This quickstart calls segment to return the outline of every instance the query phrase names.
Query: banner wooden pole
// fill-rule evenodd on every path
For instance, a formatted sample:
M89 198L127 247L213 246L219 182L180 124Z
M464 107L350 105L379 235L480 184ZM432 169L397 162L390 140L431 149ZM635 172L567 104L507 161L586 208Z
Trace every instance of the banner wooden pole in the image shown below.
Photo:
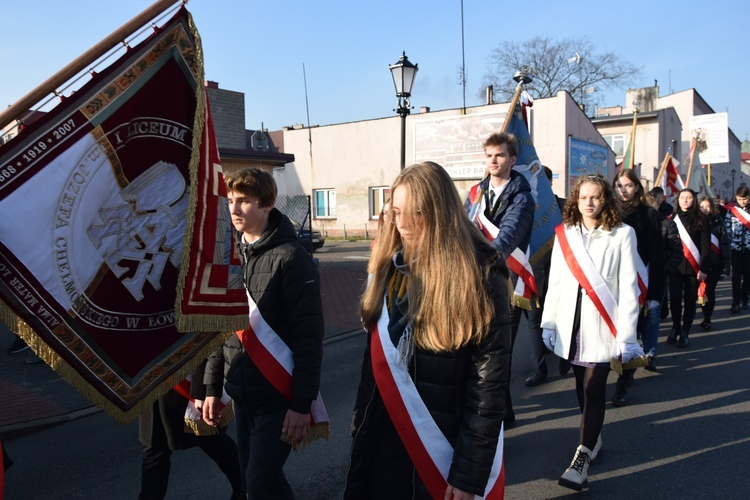
M112 48L144 25L150 20L162 13L177 2L186 3L188 0L159 0L76 59L12 105L0 112L0 129L20 117L46 96L55 91L58 87L83 70Z
M670 157L670 153L666 153L663 161L661 165L655 181L654 182L654 187L659 185L660 182L665 170L668 161Z
M691 146L687 163L688 165L688 172L686 178L685 185L686 189L690 187L690 181L693 168L693 163L696 146L696 142L695 138L692 138Z
M522 84L523 83L519 82L511 102L508 113L506 115L505 120L502 127L501 132L506 132L509 125L511 116L515 111L516 107L522 91Z

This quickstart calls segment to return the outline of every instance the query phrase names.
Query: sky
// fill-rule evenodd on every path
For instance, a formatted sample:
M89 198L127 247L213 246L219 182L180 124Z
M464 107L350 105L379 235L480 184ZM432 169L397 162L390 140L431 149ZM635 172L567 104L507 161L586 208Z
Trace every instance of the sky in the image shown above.
M295 124L326 125L394 116L397 102L389 65L396 63L403 51L419 68L411 94L415 113L424 105L435 111L463 107L464 91L459 78L463 57L466 69L466 106L482 105L484 98L482 84L491 51L510 41L523 41L542 34L557 39L586 37L602 51L611 51L643 70L639 86L652 86L657 79L661 95L694 88L716 112L728 112L730 127L741 142L750 136L750 66L747 61L744 27L750 15L750 4L744 0L723 0L719 2L633 0L616 4L592 0L504 2L488 0L464 0L462 53L461 0L265 0L190 0L188 6L203 41L206 79L218 82L221 88L245 93L246 128L275 130ZM154 3L156 0L103 1L99 0L3 0L0 27L0 107L11 105L94 45ZM599 90L593 96L598 107L625 105L625 89Z

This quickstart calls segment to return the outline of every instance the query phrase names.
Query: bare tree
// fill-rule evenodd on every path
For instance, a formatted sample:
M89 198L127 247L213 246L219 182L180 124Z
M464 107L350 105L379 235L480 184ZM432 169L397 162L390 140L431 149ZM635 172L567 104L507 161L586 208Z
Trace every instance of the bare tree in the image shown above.
M558 41L546 36L538 36L523 42L506 42L493 49L489 56L488 69L483 79L483 85L480 95L484 96L486 86L492 85L497 101L502 102L510 101L517 85L511 77L523 66L531 66L533 81L523 87L535 98L553 97L561 90L568 91L577 103L585 105L592 100L591 92L614 88L625 88L636 81L640 76L640 69L611 52L598 52L588 39L566 38Z

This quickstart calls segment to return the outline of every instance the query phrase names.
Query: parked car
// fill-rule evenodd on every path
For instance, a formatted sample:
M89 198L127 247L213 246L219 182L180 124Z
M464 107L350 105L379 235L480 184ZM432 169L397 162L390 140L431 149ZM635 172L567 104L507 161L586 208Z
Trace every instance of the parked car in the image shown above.
M296 231L298 240L306 249L314 251L319 249L325 245L325 239L320 231L316 229L312 229L312 239L310 235L310 231L307 227L303 227L300 223L290 217L290 219Z

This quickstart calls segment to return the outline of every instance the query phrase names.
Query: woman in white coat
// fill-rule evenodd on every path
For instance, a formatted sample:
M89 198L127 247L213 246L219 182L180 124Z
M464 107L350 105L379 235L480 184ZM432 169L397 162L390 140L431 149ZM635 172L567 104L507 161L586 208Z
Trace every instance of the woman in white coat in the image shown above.
M565 206L562 223L556 230L556 238L552 252L549 285L542 318L543 339L548 348L560 357L571 361L576 380L576 393L582 414L579 442L573 461L560 479L559 484L579 491L587 485L588 466L601 449L601 437L606 401L606 385L612 356L624 362L644 354L637 341L636 328L638 316L637 243L633 228L621 223L618 206L611 187L604 177L597 175L579 177Z

